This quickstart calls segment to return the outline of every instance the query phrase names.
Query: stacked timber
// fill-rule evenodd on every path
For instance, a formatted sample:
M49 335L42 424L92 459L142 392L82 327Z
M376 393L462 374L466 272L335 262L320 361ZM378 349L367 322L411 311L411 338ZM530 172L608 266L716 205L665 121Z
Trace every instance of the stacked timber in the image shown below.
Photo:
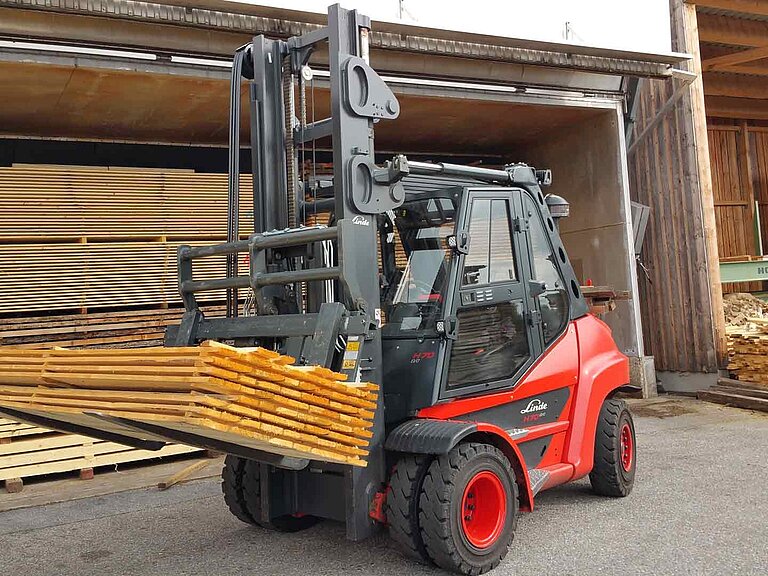
M226 240L227 225L227 175L178 170L13 165L0 170L0 250L0 315L54 311L179 304L176 252L180 244L199 246ZM250 177L243 175L240 193L240 229L244 238L252 231L252 193ZM195 261L195 275L201 279L224 278L226 270L225 256ZM200 294L201 301L223 301L224 291Z
M23 479L50 474L77 471L84 477L95 468L189 453L199 451L198 448L180 445L167 445L157 451L141 450L112 442L99 440L75 434L64 434L29 424L20 423L0 418L0 481L4 481L7 491L20 491L23 487Z
M751 328L745 329L730 329L728 334L729 354L729 370L740 380L761 383L768 386L768 318L748 318Z
M704 400L744 408L768 411L768 304L749 293L732 293L724 295L724 307L729 357L728 369L736 379L720 378L717 384L709 389L698 392L698 397Z
M182 308L169 309L137 310L64 315L32 316L0 319L0 346L13 346L21 348L38 348L64 347L71 348L114 347L127 348L160 346L163 344L165 331L168 326L179 323L184 312ZM207 317L224 316L224 306L202 306L203 311Z
M95 413L141 423L147 423L173 430L288 456L364 466L378 394L376 385L344 382L345 376L321 367L292 366L293 358L260 348L240 349L208 341L200 347L146 348L131 350L33 350L13 348L0 349L0 407L33 411L74 423Z

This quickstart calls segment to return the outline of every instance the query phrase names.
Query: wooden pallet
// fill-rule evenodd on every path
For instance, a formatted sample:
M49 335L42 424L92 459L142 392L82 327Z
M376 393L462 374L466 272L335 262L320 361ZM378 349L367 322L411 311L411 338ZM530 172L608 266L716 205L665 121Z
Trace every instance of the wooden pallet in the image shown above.
M167 445L158 451L140 450L116 443L98 440L74 434L62 434L42 429L40 435L15 438L10 443L0 444L0 477L9 492L19 492L23 487L23 479L44 475L75 471L80 472L81 478L87 479L92 477L94 468L132 462L136 462L199 451L198 448L181 445Z
M30 424L16 422L8 419L0 418L0 445L10 443L15 439L43 434L47 434L52 431Z
M93 412L216 440L293 457L309 458L364 466L378 394L377 385L344 382L345 376L320 367L289 366L295 359L262 349L238 349L209 341L200 347L150 348L130 350L32 350L13 348L0 349L0 406L47 415L72 424L84 425ZM97 419L90 423L97 428L106 426Z

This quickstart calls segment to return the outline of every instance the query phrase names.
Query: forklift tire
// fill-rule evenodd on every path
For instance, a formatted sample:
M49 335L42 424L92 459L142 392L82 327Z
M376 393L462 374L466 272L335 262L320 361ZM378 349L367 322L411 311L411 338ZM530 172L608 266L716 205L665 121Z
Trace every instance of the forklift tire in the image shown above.
M490 445L479 443L461 443L446 454L436 458L429 467L423 483L420 498L420 527L426 550L432 560L443 569L471 576L482 574L496 567L506 555L514 537L519 509L518 489L510 462L501 451Z
M636 466L636 446L635 431L632 417L627 405L623 400L607 399L602 406L596 430L594 460L593 468L589 476L594 491L600 495L616 497L626 497L633 488Z
M290 514L273 518L268 522L261 521L261 484L260 480L261 470L261 463L254 460L245 460L243 483L243 497L249 514L255 519L254 523L266 529L282 532L297 532L309 528L319 522L320 518L308 515L294 515ZM283 471L278 470L276 476Z
M428 469L433 459L432 455L407 455L399 459L396 463L389 480L389 489L386 501L386 515L390 536L404 554L417 561L424 563L431 563L423 542L419 525L419 501L422 484Z
M254 518L248 511L243 492L243 480L245 469L246 460L242 458L231 455L227 455L224 462L224 466L222 472L222 481L221 486L225 502L232 514L243 522L250 524L256 524Z

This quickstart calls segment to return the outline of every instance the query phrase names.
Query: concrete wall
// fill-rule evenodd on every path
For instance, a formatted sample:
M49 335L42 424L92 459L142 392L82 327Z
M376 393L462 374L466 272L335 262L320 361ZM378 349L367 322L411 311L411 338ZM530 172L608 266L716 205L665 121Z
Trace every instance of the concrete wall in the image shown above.
M518 151L516 158L542 168L551 168L553 172L553 185L547 191L565 197L571 204L571 215L561 222L561 235L577 275L584 284L589 279L596 285L607 285L619 290L627 290L636 297L633 248L629 242L628 232L631 228L627 211L628 193L626 185L626 170L623 157L621 128L616 110L607 110L599 115L569 126L564 126L543 138L540 144ZM643 354L636 301L618 301L616 310L605 315L604 319L611 327L618 345L628 356L638 356Z

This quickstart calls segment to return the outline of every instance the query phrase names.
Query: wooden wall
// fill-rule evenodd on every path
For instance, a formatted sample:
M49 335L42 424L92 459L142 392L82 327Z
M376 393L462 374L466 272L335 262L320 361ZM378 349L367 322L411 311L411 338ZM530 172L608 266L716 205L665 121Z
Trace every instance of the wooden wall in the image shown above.
M719 255L721 259L730 258L740 258L759 254L755 233L756 222L759 216L763 246L767 248L768 200L768 128L750 125L746 122L732 123L719 123L716 118L708 128ZM724 292L749 291L761 291L765 288L761 282L723 284ZM760 205L755 207L755 200Z
M633 199L652 208L642 253L650 278L639 272L639 284L642 320L646 353L655 357L656 369L660 371L715 372L725 356L725 345L714 212L699 60L697 55L690 69L699 74L697 80L680 92L681 96L668 112L665 107L677 90L680 80L646 81L642 85L635 129L637 143L630 142L629 156L630 188ZM673 23L673 50L692 53L698 50L694 7L677 0L670 0Z

